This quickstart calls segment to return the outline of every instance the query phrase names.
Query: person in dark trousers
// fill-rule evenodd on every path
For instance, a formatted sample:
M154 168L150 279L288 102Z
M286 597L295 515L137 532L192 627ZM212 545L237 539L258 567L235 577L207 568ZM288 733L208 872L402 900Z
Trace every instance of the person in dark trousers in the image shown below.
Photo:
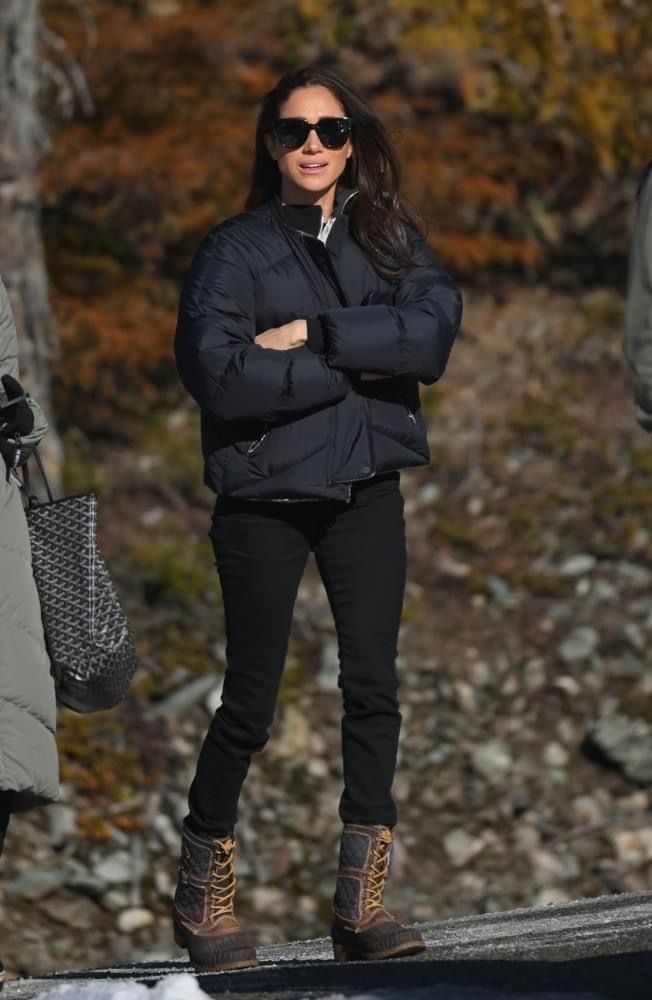
M343 827L331 933L336 959L380 959L419 952L425 945L417 931L400 925L384 908L383 896L397 811L391 794L400 728L396 652L406 572L405 531L398 470L430 461L417 383L432 384L443 374L461 318L461 295L425 243L416 217L400 197L398 162L382 123L360 95L331 71L310 67L287 73L264 98L258 121L252 182L245 211L212 229L201 243L183 285L176 337L179 376L200 407L206 482L217 494L211 533L223 595L227 646L223 696L200 752L184 825L174 912L175 937L199 970L243 967L256 963L254 946L235 918L233 854L238 801L253 753L263 750L273 717L297 591L310 551L314 552L335 620L339 647L344 785L340 808Z
M635 408L636 417L641 427L648 432L652 431L652 160L642 173L638 189L635 222L630 245L628 280L625 314L625 354L634 375Z
M56 800L59 795L58 759L55 738L56 714L55 689L42 626L39 600L31 569L31 552L27 524L20 495L20 483L15 471L32 447L42 439L47 430L47 422L38 403L24 393L18 379L18 345L15 324L7 291L0 278L0 854L2 850L11 814ZM0 981L3 974L0 962Z

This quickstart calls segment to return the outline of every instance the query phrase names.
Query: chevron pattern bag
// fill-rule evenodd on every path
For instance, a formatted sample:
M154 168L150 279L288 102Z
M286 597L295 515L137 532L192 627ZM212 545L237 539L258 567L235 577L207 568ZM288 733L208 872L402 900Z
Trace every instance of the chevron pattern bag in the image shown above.
M44 481L49 499L45 503L32 494L26 465L23 474L24 491L27 496L26 515L32 551L32 569L39 595L46 642L51 660L59 702L76 711L85 713L111 708L124 698L136 668L134 639L126 616L120 604L97 541L97 496L91 493L54 500L37 450L33 454Z

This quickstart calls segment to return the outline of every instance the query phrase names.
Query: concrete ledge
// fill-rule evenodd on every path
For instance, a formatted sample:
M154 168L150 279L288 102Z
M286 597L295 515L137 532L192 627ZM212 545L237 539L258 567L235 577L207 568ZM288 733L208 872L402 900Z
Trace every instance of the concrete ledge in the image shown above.
M620 1000L648 1000L652 995L652 893L607 896L551 906L480 915L418 925L427 943L426 953L399 961L335 964L328 938L259 948L260 968L199 976L202 989L215 996L236 992L241 998L276 998L341 991L420 990L443 985L472 986L504 991L504 995L554 991ZM151 984L171 972L192 971L186 962L173 961L58 974L43 979L21 980L7 983L1 1000L27 1000L58 983L131 980Z

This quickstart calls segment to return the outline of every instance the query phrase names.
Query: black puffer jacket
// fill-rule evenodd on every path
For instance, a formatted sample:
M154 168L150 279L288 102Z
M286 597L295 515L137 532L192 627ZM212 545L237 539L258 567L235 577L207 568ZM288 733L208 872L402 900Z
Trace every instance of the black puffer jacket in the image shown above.
M350 499L350 483L385 471L426 464L429 458L425 429L419 406L418 381L429 384L442 376L461 317L461 298L452 281L422 241L418 249L424 262L395 286L380 278L349 231L346 209L338 214L325 245L317 237L322 215L320 208L285 209L275 200L219 224L202 241L183 285L176 338L176 358L181 379L201 409L206 484L223 496L258 499ZM264 349L253 342L257 334L295 319L318 317L322 337L311 336L311 345L284 351ZM374 380L360 379L361 372L389 376Z

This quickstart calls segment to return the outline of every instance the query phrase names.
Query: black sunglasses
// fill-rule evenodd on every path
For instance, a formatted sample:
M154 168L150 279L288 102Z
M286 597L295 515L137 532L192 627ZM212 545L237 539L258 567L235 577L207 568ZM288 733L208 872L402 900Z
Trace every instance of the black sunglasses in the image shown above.
M302 118L278 118L271 130L281 147L288 150L296 150L305 143L310 132L314 129L324 147L331 149L341 149L346 143L351 135L353 122L349 117L322 117L316 123L311 123Z

